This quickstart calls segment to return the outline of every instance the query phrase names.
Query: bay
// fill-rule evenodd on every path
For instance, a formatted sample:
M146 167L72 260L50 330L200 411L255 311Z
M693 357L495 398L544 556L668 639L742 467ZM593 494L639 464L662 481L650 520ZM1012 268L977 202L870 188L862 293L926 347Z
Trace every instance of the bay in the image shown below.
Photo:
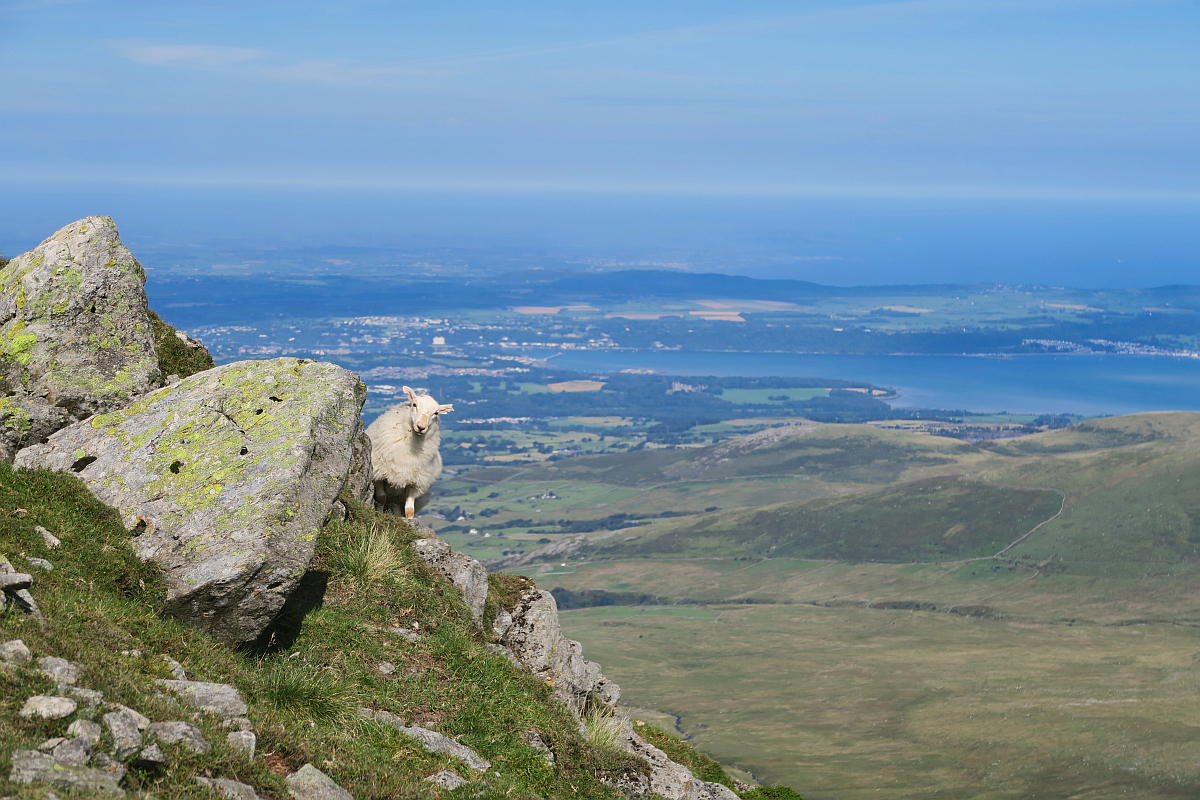
M991 413L1070 413L1090 416L1173 410L1200 411L1200 359L1153 356L1101 355L1048 355L1003 357L898 355L890 356L821 355L770 353L606 350L602 351L529 352L561 368L593 373L609 373L627 369L654 369L665 374L685 376L766 376L817 377L864 381L898 390L899 398L889 401L894 407L951 409Z

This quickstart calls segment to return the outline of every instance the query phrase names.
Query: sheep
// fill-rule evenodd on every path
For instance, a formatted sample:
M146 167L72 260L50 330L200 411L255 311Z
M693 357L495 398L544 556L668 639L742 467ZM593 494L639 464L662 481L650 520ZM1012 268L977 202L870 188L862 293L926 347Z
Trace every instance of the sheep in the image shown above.
M439 448L441 439L439 415L453 410L453 404L438 404L435 399L425 394L419 395L407 386L403 386L409 402L392 406L366 429L372 445L374 499L377 508L398 514L402 504L404 517L410 519L429 502L431 487L443 468Z

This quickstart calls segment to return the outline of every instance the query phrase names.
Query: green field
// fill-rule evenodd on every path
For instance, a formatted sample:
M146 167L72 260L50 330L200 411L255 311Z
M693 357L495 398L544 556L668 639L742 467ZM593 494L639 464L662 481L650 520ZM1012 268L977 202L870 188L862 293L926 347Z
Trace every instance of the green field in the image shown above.
M763 782L792 784L809 800L939 797L956 798L1192 798L1200 795L1200 669L1200 631L1168 625L1120 626L1038 624L896 610L743 605L711 607L715 620L630 614L628 609L599 608L562 612L565 627L622 687L625 702L675 714L695 745L716 758L750 771Z
M678 716L699 747L770 782L790 782L808 798L906 797L1017 798L1191 797L1200 795L1200 739L1194 726L1200 640L1200 414L1164 413L1092 421L1072 428L978 444L863 426L787 426L697 449L646 451L468 473L460 491L505 502L501 513L520 519L532 505L556 521L607 520L617 511L641 518L579 534L528 533L555 543L577 536L578 548L543 558L531 553L512 568L575 597L648 597L660 605L604 606L563 612L564 626L623 688L628 703ZM529 499L552 485L555 501Z

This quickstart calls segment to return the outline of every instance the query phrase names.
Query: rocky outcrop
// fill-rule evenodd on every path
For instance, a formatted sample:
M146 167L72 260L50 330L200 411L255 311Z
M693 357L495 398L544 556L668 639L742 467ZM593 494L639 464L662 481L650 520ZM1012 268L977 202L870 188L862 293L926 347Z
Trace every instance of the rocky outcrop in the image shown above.
M166 611L232 645L253 641L273 620L312 559L317 536L343 487L365 500L369 492L370 456L359 413L367 390L354 374L334 365L287 357L266 361L239 362L212 369L146 395L125 407L70 426L51 436L47 443L23 449L15 459L18 467L42 467L77 474L95 497L117 509L133 535L135 552L144 560L152 559L164 567L168 580Z
M30 251L14 258L0 272L0 458L10 460L21 447L38 443L56 431L93 414L112 411L161 382L154 337L148 315L144 270L123 245L111 217L88 217L63 228Z
M412 543L412 548L431 567L443 575L462 592L464 601L470 609L476 626L481 626L488 592L488 581L486 569L476 560L460 553L455 553L447 543L437 538L424 538L416 540ZM431 537L436 537L432 530L428 530Z
M559 621L556 602L550 593L533 588L526 591L511 611L506 610L508 625L494 631L522 663L552 686L554 695L574 710L580 711L589 703L608 708L615 707L620 697L619 687L604 677L598 664L582 659L582 646L564 635Z
M651 768L648 784L648 794L654 794L670 800L698 800L698 782L686 767L673 761L661 750L647 742L634 732L629 718L625 716L618 742L622 749L647 761Z

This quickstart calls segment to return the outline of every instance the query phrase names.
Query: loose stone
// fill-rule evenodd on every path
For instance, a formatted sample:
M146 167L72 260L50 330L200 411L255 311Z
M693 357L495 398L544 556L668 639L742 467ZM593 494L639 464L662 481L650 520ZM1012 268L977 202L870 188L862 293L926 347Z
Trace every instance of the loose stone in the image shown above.
M289 793L297 800L355 800L352 796L321 771L311 764L305 764L301 769L285 778Z
M194 753L201 754L208 753L211 749L211 745L206 741L198 728L191 723L178 721L153 723L147 728L146 739L164 744L179 744Z
M227 742L231 748L246 755L247 759L252 761L255 753L257 739L255 734L250 731L232 731L227 736Z
M79 667L68 660L51 656L38 659L39 668L38 672L50 678L60 685L71 686L77 682Z
M0 661L19 666L27 665L31 659L31 652L21 639L7 641L0 645Z
M447 770L443 770L425 778L425 781L442 787L448 790L453 790L470 782L451 771Z
M200 785L216 789L226 800L262 800L251 785L227 779L210 779L198 776L195 781Z
M74 713L77 708L77 703L69 698L38 695L28 699L20 711L19 716L25 719L36 717L47 719L62 719Z
M45 543L49 548L54 549L61 546L61 540L44 527L36 525L35 532L41 535Z
M136 718L127 710L104 714L102 720L113 742L114 752L119 759L125 759L137 752L143 746L143 738L139 732Z
M235 688L229 685L197 681L171 680L158 679L157 683L163 686L185 702L202 711L226 717L244 717L247 712L247 706Z

